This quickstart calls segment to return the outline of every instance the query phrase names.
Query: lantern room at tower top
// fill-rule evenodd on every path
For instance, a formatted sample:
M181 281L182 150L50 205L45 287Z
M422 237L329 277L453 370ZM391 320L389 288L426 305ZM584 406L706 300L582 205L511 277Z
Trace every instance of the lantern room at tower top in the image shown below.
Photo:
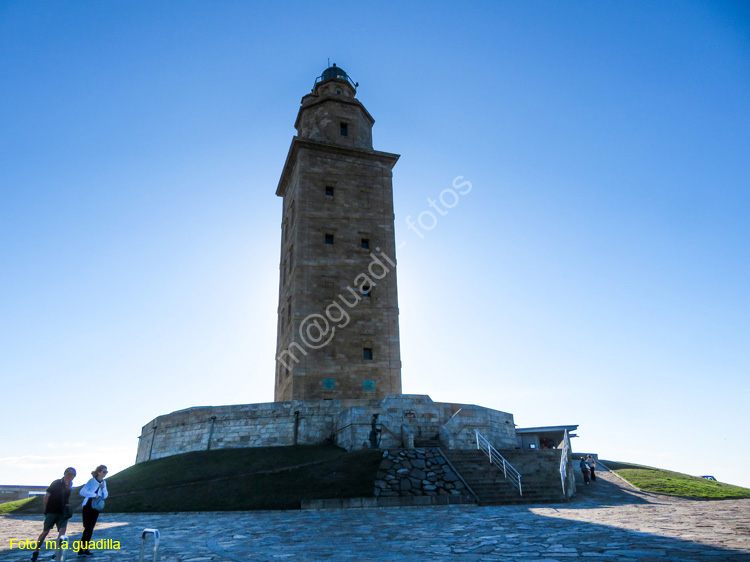
M303 97L295 124L299 138L370 150L372 150L372 127L375 121L368 111L356 97L356 85L342 69L334 65L325 70L316 80L312 91ZM342 124L347 128L342 135Z
M315 81L315 87L321 82L331 79L337 79L341 80L346 81L354 88L358 87L358 83L355 83L342 68L338 67L335 63L333 65L324 70L321 76L317 77Z

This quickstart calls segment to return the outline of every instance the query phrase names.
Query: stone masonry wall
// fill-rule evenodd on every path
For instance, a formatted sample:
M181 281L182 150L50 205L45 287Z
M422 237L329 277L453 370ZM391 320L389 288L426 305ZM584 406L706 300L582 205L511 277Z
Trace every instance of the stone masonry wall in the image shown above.
M142 428L136 463L192 451L215 449L272 446L288 446L294 444L295 422L297 426L297 444L317 444L333 439L339 413L355 404L372 409L378 407L378 400L309 400L212 407L212 406L192 408L157 417Z
M383 449L412 448L415 440L439 438L446 448L475 448L474 429L478 429L498 449L515 448L516 438L512 415L478 406L434 402L426 395L398 395L388 395L383 401L358 399L342 400L302 400L244 405L196 407L157 417L143 427L135 463L192 451L215 449L272 446L287 446L295 444L295 425L297 445L331 442L350 451L368 447L373 413L378 413L379 447Z
M517 445L514 420L512 414L474 405L461 405L459 409L440 427L440 439L448 449L468 449L476 447L476 437L473 430L477 430L498 449L514 449ZM455 407L460 405L451 404L450 406Z
M439 450L434 448L414 449L390 450L384 451L383 458L376 477L374 493L376 497L403 496L415 496L462 495L470 497L470 493L464 484L450 466Z

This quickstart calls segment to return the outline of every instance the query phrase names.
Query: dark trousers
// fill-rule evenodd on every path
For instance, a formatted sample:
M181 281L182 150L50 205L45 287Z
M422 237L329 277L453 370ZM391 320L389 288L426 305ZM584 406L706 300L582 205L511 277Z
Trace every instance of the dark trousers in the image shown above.
M82 546L85 545L91 540L96 523L100 512L94 509L90 506L91 500L91 498L84 506L82 510L82 517L84 529L81 539ZM82 550L89 550L84 546L83 546Z
M590 469L590 476L592 481L596 481L595 470L594 466L593 468L592 466Z
M587 483L590 481L590 471L585 469L582 469L583 479L584 477L584 482Z

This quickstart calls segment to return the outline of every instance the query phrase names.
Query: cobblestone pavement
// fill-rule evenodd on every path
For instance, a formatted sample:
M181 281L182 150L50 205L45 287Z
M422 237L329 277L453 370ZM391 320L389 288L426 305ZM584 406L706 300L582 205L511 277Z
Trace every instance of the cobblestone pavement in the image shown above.
M184 514L102 514L93 538L119 540L120 549L96 550L94 561L138 561L143 528L159 528L162 537L157 558L163 562L256 561L260 562L311 561L445 562L524 561L544 562L582 560L605 561L750 561L750 500L693 501L649 494L630 489L615 476L604 472L596 483L579 487L579 493L570 503L485 507L467 506L383 508L313 511L192 513ZM0 561L29 560L29 551L9 548L10 539L35 539L41 528L41 516L0 516ZM82 528L78 512L67 529L71 541L79 539ZM42 550L41 561L50 560L52 551ZM146 560L152 560L148 555L153 541L148 539ZM67 560L81 560L71 551Z

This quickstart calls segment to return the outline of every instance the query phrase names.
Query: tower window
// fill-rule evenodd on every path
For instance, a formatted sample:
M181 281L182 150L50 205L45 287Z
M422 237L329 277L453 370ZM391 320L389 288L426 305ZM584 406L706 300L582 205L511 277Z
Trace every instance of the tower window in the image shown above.
M322 388L325 390L334 390L335 388L335 379L325 378L324 378L322 382Z
M363 383L363 391L370 392L374 392L375 390L375 381L373 380L364 380Z
M348 136L348 124L343 122L341 122L340 125L340 135L343 136Z
M363 359L366 360L373 360L373 352L372 348L368 348L367 347L363 348Z
M369 238L362 238L361 241L361 248L366 249L370 249L370 242Z
M371 286L369 285L363 285L361 289L362 296L366 298L370 298L371 296Z
M334 187L332 186L325 186L325 193L326 197L330 197L333 198L334 194Z
M326 233L325 236L325 244L329 245L333 245L334 243L334 235L330 233Z
M342 95L342 91L340 90L336 90L336 94L338 95Z

